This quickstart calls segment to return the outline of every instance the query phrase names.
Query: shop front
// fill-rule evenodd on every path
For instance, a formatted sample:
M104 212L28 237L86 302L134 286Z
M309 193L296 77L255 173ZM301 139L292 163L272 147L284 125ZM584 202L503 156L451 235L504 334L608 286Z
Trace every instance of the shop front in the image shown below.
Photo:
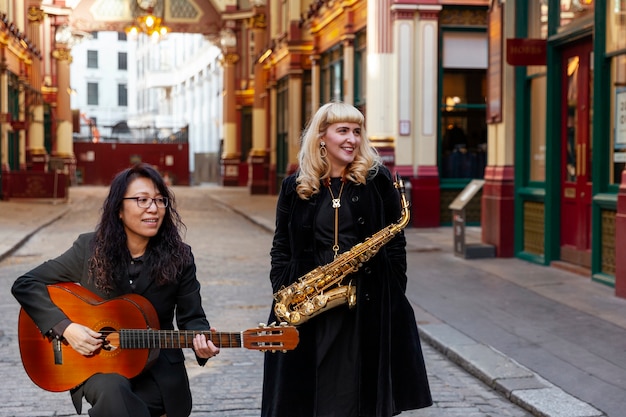
M614 287L617 296L626 297L626 266L620 253L621 242L626 240L626 207L619 203L622 197L621 182L626 160L625 110L626 60L626 5L622 2L590 1L581 2L551 0L515 3L516 38L546 42L546 65L519 65L515 71L515 145L516 205L515 248L517 256L538 263L560 267L588 276L595 281Z

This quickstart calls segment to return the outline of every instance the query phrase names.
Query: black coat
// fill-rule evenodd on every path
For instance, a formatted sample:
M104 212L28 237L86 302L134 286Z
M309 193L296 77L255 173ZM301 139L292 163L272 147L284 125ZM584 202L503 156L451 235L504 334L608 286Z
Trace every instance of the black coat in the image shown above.
M401 231L353 275L357 285L356 330L360 352L354 352L357 358L359 393L359 416L391 416L405 410L427 407L432 403L414 312L405 294L407 284L405 238ZM263 417L295 417L314 416L316 372L315 363L316 321L315 317L299 326L300 342L295 350L282 354L266 354L264 368ZM270 279L274 292L292 283L315 267L315 221L319 208L317 194L307 201L299 198L296 192L296 180L294 174L283 181L277 205L276 228L271 252L272 264ZM380 167L379 172L364 185L351 185L345 189L341 203L348 201L360 243L401 217L400 199L389 172L385 167ZM271 311L270 322L277 320Z
M193 261L186 265L175 283L158 287L150 275L148 267L144 267L136 282L136 289L131 288L128 277L122 277L122 281L116 293L104 295L88 278L88 260L91 255L94 233L81 234L71 248L57 258L48 261L20 277L15 282L12 288L13 294L44 335L54 326L68 317L50 301L46 285L61 282L77 282L105 300L129 293L137 293L149 300L157 312L161 329L166 330L174 329L173 321L175 313L178 328L182 330L209 330L210 328L201 304L200 285L196 278L196 267ZM184 363L184 355L181 349L161 349L159 357L147 371L152 373L161 390L167 415L174 417L185 417L190 414L192 402L188 379ZM79 413L82 391L80 387L72 392L72 397ZM150 263L150 252L144 254L144 263ZM204 365L207 360L198 358L199 365Z

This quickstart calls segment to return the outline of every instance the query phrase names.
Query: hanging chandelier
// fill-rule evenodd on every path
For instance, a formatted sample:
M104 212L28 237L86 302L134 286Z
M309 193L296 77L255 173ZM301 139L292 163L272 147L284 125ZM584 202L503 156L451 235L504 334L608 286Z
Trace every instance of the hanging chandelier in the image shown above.
M154 13L154 9L157 3L157 0L137 0L137 4L145 13L137 17L132 25L127 27L125 31L130 37L136 37L141 33L145 34L155 40L159 39L166 35L170 30L167 26L163 24L163 19Z

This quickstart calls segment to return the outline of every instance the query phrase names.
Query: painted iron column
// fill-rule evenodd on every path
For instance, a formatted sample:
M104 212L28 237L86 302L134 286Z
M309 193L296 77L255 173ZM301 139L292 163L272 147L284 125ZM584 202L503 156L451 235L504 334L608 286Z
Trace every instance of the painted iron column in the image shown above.
M266 21L265 6L261 5L254 7L254 15L249 21L254 40L254 56L256 60L254 64L254 96L252 114L252 148L248 156L249 170L249 188L251 194L269 194L269 161L267 137L267 121L266 100L267 94L266 81L267 75L264 66L271 53L271 49L265 50Z
M222 185L227 186L235 186L239 185L239 167L241 154L238 148L237 133L236 98L236 65L239 60L239 56L236 52L237 44L236 37L231 29L225 29L222 33L222 37L221 41L224 53L223 57L221 61L224 69L223 119L223 143L221 175Z
M26 147L26 157L27 165L31 166L33 170L40 171L44 171L47 169L48 157L44 142L45 133L44 130L44 108L42 98L40 94L42 81L40 58L34 54L31 69L29 83L32 88L30 95L29 107L26 111L31 114L26 119L28 123L28 131ZM31 39L37 50L41 51L40 36L41 28L45 14L40 8L32 6L28 10L28 21L29 39ZM32 91L39 92L34 94Z
M418 10L418 17L416 27L417 42L416 89L419 93L415 99L415 146L413 150L413 159L416 164L416 175L411 181L412 201L417 201L421 203L412 205L413 213L412 224L416 227L439 227L441 220L440 202L441 198L438 162L438 99L437 86L439 82L439 66L438 62L439 40L439 15L441 11L441 5L419 5Z
M395 165L395 142L397 114L397 92L394 88L395 84L395 58L392 50L391 9L392 0L368 0L367 7L367 79L366 83L367 87L367 131L370 139L381 155L386 166L393 170Z

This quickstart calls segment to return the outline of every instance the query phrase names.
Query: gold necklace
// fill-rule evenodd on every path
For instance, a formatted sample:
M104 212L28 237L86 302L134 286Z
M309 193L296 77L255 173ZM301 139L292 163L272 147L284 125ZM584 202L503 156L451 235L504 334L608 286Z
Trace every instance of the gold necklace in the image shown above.
M342 177L341 182L341 187L336 199L334 195L331 186L330 180L327 181L327 186L329 190L331 197L332 206L335 212L334 221L335 219L334 230L334 244L332 248L334 252L334 259L338 256L339 247L338 242L338 211L341 206L341 202L340 201L343 190L345 183Z

